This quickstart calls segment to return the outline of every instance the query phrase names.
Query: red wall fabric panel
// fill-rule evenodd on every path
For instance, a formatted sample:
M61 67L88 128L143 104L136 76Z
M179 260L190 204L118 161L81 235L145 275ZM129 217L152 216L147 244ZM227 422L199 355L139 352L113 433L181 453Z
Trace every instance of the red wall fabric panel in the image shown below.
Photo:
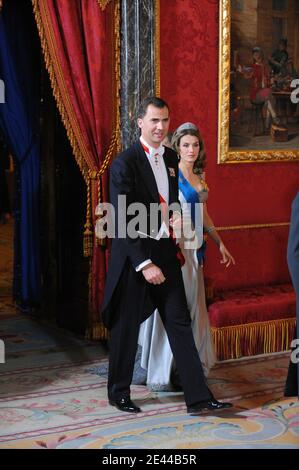
M220 289L229 289L247 286L253 286L279 284L290 282L286 259L286 254L288 233L289 229L285 227L281 227L250 229L244 229L221 233L224 243L232 249L237 264L232 268L225 268L220 262L221 256L216 246L211 240L207 252L207 257L205 273L213 279L213 283L215 290Z

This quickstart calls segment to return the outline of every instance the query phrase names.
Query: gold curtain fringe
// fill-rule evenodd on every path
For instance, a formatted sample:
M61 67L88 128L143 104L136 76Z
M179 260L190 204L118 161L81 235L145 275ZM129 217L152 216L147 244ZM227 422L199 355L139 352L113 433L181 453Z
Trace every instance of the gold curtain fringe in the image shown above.
M104 11L106 7L111 0L97 0L97 2L100 6L103 11Z
M83 256L86 257L90 257L92 256L93 248L93 231L88 228L86 222L85 227L85 229L83 235Z
M89 326L87 330L85 335L86 339L93 340L107 340L109 335L108 331L106 329L102 323L98 322L96 322Z
M290 349L290 343L294 336L296 324L296 318L290 318L252 323L241 325L235 325L219 328L213 327L211 328L215 349L217 360L235 359L244 356L249 356L277 352Z

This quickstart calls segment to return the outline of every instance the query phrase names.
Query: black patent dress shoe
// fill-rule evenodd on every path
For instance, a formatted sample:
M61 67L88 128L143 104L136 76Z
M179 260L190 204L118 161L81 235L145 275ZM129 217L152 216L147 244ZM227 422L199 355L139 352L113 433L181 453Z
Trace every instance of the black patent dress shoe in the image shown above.
M187 407L187 412L192 415L197 415L203 413L207 411L216 411L229 408L233 406L231 403L227 402L221 402L213 398L209 400L196 403Z
M284 397L298 397L299 399L299 395L298 388L292 387L285 387L284 392Z
M141 409L134 404L129 397L125 397L114 400L110 399L109 400L109 404L116 407L117 408L121 411L132 413L136 413L141 412Z

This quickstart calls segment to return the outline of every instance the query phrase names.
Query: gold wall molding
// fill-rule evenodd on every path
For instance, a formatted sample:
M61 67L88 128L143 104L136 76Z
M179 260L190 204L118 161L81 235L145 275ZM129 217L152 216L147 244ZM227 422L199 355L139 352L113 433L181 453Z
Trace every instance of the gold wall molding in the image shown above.
M231 61L231 0L220 0L219 5L220 10L219 13L219 90L218 113L218 158L217 160L219 164L228 163L268 162L283 161L299 161L299 150L285 150L281 149L277 150L273 149L265 150L246 150L242 151L230 150L229 145L230 111L230 83Z
M228 226L216 227L217 231L231 231L235 230L252 229L261 229L268 228L281 227L288 226L291 224L288 222L281 222L277 223L273 223L255 224L242 225Z
M155 92L156 96L160 97L161 91L161 83L160 62L160 0L155 0Z

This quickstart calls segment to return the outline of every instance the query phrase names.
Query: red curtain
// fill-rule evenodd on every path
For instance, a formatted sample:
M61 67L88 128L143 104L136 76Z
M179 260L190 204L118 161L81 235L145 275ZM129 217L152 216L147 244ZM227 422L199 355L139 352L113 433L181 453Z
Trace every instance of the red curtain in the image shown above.
M118 61L116 56L118 40L117 36L119 17L119 0L101 3L97 0L33 0L34 11L39 31L47 68L49 72L54 95L70 140L76 160L81 170L87 185L87 215L84 236L85 241L84 250L86 256L91 256L90 296L90 318L88 336L93 339L104 338L106 333L100 321L99 312L102 301L107 262L106 250L95 242L94 232L95 218L95 210L100 192L102 201L107 201L107 174L106 169L113 152L116 151L119 126L117 99L118 81Z

